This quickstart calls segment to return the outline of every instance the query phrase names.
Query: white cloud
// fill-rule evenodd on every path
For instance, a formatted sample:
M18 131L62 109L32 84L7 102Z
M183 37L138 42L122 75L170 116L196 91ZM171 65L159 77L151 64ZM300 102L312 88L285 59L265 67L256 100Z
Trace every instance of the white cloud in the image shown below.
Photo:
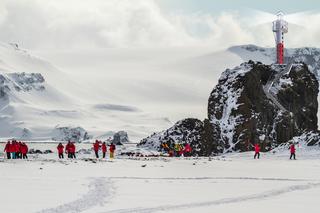
M186 46L201 45L222 48L237 44L252 43L263 45L273 45L273 37L269 24L253 28L235 12L223 13L215 16L207 14L168 14L164 11L152 0L85 0L81 1L75 0L3 0L0 4L0 41L21 43L25 47L33 49L49 48L128 47ZM292 27L288 36L288 44L295 46L312 45L320 45L320 27L319 26L305 27L303 32L298 28ZM320 16L309 14L306 20L311 17L315 24L316 20L320 20Z

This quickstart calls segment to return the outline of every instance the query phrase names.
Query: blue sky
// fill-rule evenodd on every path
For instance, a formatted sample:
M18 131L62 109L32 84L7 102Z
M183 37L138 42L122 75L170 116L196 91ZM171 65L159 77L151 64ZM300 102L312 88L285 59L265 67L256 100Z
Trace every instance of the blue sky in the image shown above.
M256 0L157 0L158 4L165 8L173 11L194 12L215 13L219 13L223 11L230 10L238 10L239 12L244 11L249 8L257 9L272 13L275 13L280 10L284 11L286 13L291 13L298 12L306 10L320 10L320 0L270 0L266 1Z

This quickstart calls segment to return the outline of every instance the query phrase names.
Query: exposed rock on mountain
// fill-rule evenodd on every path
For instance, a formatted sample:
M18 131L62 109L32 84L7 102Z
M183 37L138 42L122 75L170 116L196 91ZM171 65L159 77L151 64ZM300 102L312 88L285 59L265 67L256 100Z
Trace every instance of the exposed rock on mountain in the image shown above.
M201 135L203 132L203 122L197 119L192 118L189 118L179 121L172 127L166 130L159 133L155 133L152 135L142 140L137 146L144 147L148 147L152 149L162 150L161 143L166 143L169 147L173 148L175 143L189 143L193 149L193 154L201 152L201 143L198 142L201 141Z
M263 150L269 150L278 144L286 142L294 136L299 135L303 132L317 129L317 107L318 83L314 75L310 72L305 64L294 64L287 70L285 66L277 65L268 66L258 63L249 62L242 65L231 70L226 70L222 75L217 85L209 97L208 114L209 119L213 126L214 131L218 132L220 137L216 138L214 143L225 144L225 151L237 150L244 151L251 150L253 143L261 142Z
M0 96L1 98L8 97L8 93L12 91L16 91L17 92L34 90L39 91L45 90L45 86L43 84L45 81L44 77L39 73L26 73L22 72L24 73L16 73L0 74Z
M269 150L278 145L289 141L295 136L302 134L304 132L317 130L317 113L318 105L317 98L319 85L315 76L304 63L299 63L284 65L266 65L250 61L232 69L228 69L223 73L217 85L213 90L210 95L208 103L208 118L203 122L197 121L199 129L194 126L189 126L187 130L197 136L195 140L192 140L193 147L197 147L195 153L201 155L208 155L233 151L250 151L255 143L261 143L263 150ZM170 144L175 143L184 143L189 142L187 138L181 137L185 131L185 125L182 125L183 120L174 125L172 128L142 140L139 145L160 149L160 143L165 142Z
M123 131L118 131L120 132L116 132L113 136L113 140L111 141L117 145L123 145L121 144L129 142L129 138L127 132Z
M81 127L56 127L53 131L52 135L54 135L55 136L51 139L53 140L60 141L68 141L70 140L74 142L79 142L90 139L93 137L87 134L89 133L84 129Z

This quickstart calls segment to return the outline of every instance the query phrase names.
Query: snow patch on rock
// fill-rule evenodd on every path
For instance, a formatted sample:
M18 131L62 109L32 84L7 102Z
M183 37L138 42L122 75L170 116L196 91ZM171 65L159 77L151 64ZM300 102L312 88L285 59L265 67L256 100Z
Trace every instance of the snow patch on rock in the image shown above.
M81 127L61 127L57 126L52 132L53 138L52 136L52 140L59 141L68 141L81 142L92 138L92 136L90 136L86 130Z

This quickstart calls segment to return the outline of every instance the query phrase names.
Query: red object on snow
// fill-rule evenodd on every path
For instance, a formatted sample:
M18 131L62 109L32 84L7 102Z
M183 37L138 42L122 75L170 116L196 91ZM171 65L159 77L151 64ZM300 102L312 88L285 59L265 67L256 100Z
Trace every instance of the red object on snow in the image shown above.
M76 147L74 143L71 143L69 147L69 152L71 153L75 153L76 149Z
M97 139L96 141L93 145L94 151L97 152L99 151L100 147L99 141Z
M183 150L187 153L190 153L192 150L191 146L189 146L191 145L187 143L185 146L185 150Z
M109 150L110 152L114 152L116 148L114 144L111 144Z
M59 154L63 154L64 146L61 144L60 143L57 147L58 152Z
M103 143L102 146L102 152L105 153L107 152L107 147L105 143Z
M295 150L295 145L293 143L290 147L290 152L291 154L295 154L296 148Z
M22 154L27 154L28 152L28 146L24 143L20 145L20 150Z
M254 148L256 153L259 153L260 152L260 148L259 144L255 144Z
M8 142L5 147L4 150L4 152L10 153L11 151L12 153L11 148L11 144Z

